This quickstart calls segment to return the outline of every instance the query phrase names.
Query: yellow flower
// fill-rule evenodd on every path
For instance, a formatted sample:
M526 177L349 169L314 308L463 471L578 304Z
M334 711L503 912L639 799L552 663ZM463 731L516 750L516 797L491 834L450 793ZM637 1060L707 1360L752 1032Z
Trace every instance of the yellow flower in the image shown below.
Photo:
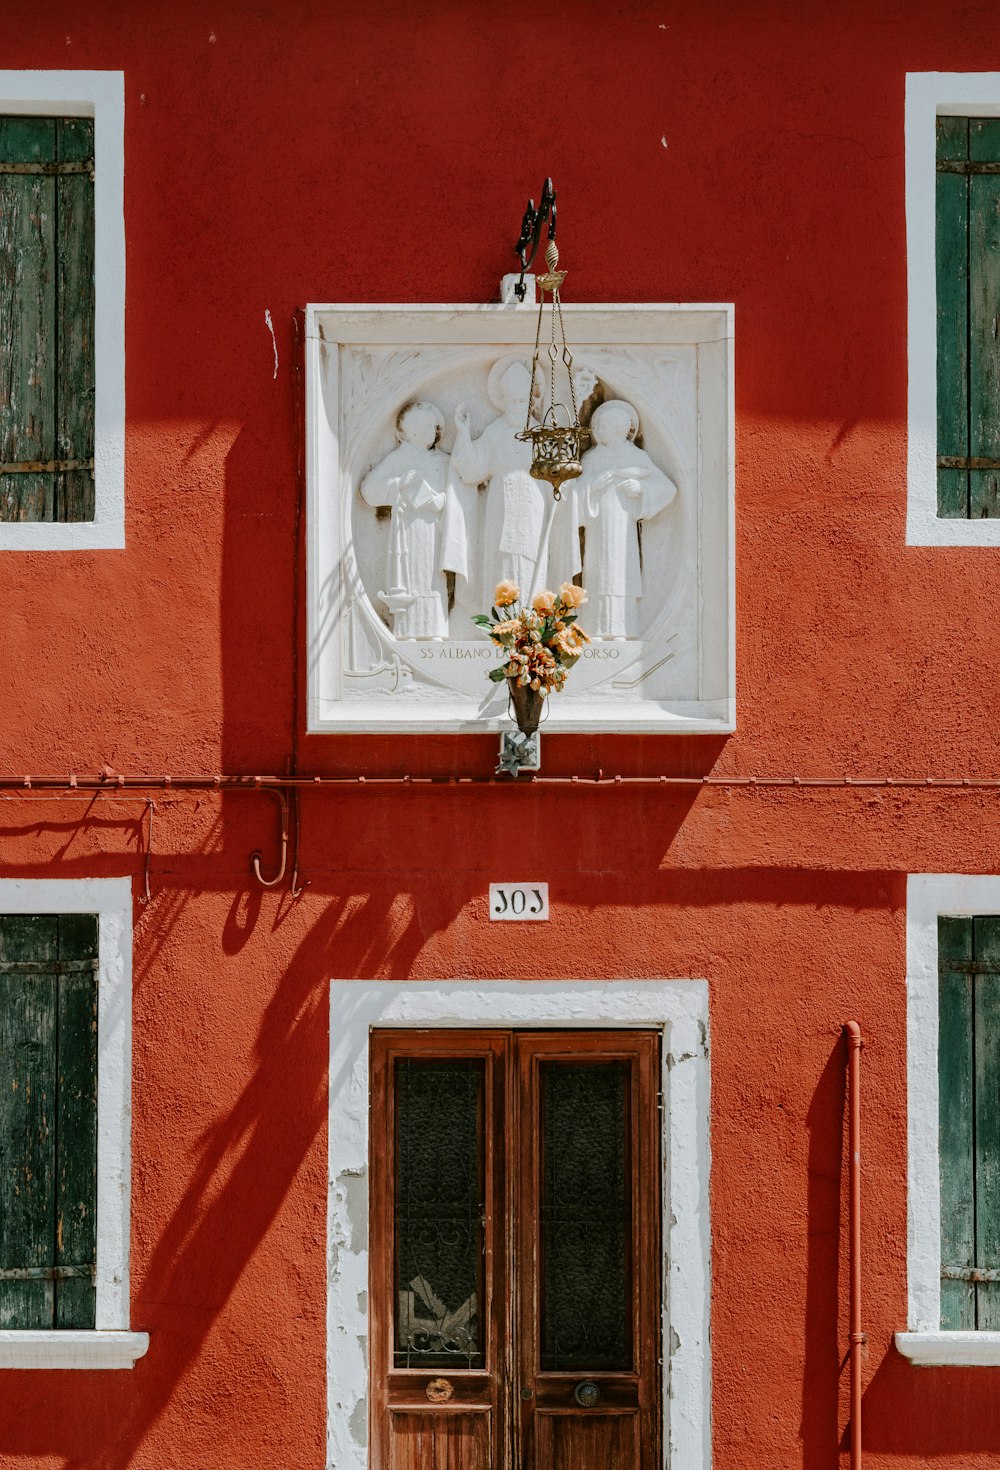
M571 583L563 583L559 590L559 597L564 607L571 609L575 609L587 601L587 595L585 590Z
M532 599L532 608L538 613L546 616L553 611L556 603L556 594L549 590L543 589Z
M520 596L520 588L514 581L504 580L497 585L494 596L494 604L498 607L506 607L517 601Z

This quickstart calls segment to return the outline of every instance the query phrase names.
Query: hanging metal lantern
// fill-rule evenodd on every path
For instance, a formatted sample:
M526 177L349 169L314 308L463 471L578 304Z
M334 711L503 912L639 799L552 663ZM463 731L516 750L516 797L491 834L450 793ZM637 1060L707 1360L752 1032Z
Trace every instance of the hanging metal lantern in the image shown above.
M538 277L539 307L526 424L516 438L532 443L533 455L530 473L535 478L551 484L555 501L561 500L561 484L582 474L581 453L589 432L580 426L573 373L573 358L566 339L560 293L567 271L559 269L559 252L555 241L556 197L550 178L546 180L540 208L536 211L531 200L522 225L521 237L515 249L522 261L522 279L515 291L524 299L523 274L534 255L544 218L550 218L548 243L545 252L546 272ZM540 420L534 411L536 383L543 384L548 377L548 406ZM548 366L542 360L542 338L547 294L549 298L549 342L544 351ZM561 396L564 381L569 403ZM530 241L533 247L529 256L526 249Z

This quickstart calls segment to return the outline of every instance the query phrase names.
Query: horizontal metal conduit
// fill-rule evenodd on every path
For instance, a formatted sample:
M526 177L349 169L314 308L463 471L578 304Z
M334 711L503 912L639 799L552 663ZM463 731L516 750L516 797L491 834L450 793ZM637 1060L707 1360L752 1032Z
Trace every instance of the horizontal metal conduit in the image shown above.
M332 791L407 787L420 789L505 787L509 790L543 787L590 789L657 786L662 789L799 790L819 789L913 791L995 790L1000 787L1000 777L967 777L731 776L605 775L601 767L592 776L535 776L501 779L491 776L295 776L255 775L176 776L126 775L107 770L96 776L58 775L0 776L0 802L53 801L88 798L90 804L102 797L142 799L150 828L145 846L141 903L151 902L150 872L153 842L154 794L262 792L277 800L279 811L279 858L274 877L264 877L260 851L251 854L251 870L261 887L277 888L285 878L290 843L292 858L289 893L297 899L309 882L299 883L300 795L305 789ZM81 823L89 820L89 810L80 817Z
M0 792L26 793L35 790L72 792L161 791L191 791L345 789L405 786L414 787L471 787L488 786L512 789L545 786L615 787L628 786L815 789L820 788L873 788L893 790L927 790L1000 789L1000 777L780 776L750 776L606 775L600 767L595 774L560 776L522 774L518 779L487 776L360 775L283 777L274 775L156 776L124 776L29 775L0 777Z

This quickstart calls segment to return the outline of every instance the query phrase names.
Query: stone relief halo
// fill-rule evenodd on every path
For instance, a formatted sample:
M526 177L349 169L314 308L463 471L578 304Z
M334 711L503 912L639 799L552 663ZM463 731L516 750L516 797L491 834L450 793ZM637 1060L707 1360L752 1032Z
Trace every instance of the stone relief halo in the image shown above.
M508 371L516 365L523 368L527 377L531 378L530 360L516 354L507 354L496 361L489 370L487 381L487 395L490 401L496 408L503 410L504 402L501 391L502 382ZM540 401L542 394L542 383L536 379L535 386L535 401Z
M628 411L631 422L631 427L629 433L630 440L634 440L638 434L640 422L638 412L634 405L623 399L613 398L605 400L595 408L590 420L591 427L605 415L605 411L611 409L624 409Z
M403 419L413 410L420 410L433 415L437 426L436 433L432 448L439 447L445 428L445 419L440 409L434 404L423 399L414 397L407 400L399 409L395 416L394 426L397 442L401 441Z

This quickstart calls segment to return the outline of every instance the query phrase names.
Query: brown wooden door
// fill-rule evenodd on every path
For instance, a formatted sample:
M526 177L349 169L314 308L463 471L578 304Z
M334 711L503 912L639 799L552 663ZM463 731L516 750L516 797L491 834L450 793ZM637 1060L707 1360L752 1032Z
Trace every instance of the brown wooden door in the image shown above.
M370 1313L373 1465L376 1470L653 1470L659 1459L661 1255L657 1035L626 1032L396 1032L373 1032L372 1065Z

